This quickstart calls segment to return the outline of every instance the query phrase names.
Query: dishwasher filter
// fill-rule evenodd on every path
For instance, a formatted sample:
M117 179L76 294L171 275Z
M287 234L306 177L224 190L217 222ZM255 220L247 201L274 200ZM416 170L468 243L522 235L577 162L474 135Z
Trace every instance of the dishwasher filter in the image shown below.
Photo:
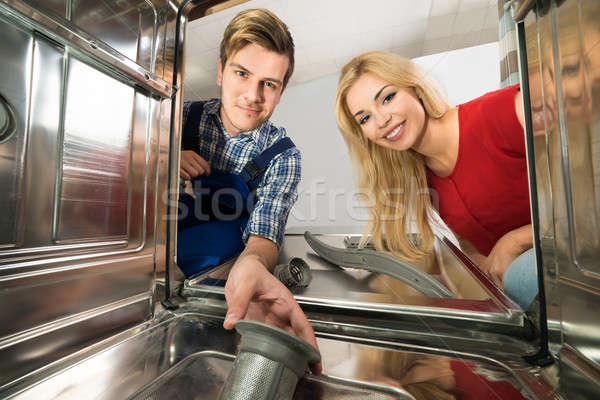
M297 382L304 374L308 363L316 363L320 361L320 354L310 345L297 337L278 328L255 321L241 320L236 323L236 330L241 334L241 341L236 359L220 394L219 399L237 400L247 399L260 400L291 399L294 393Z

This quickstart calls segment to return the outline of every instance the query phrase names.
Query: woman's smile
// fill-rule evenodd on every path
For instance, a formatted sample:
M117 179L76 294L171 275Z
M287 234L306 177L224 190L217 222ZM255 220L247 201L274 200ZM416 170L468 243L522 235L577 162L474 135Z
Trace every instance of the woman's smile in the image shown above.
M388 132L384 137L384 139L391 141L395 141L399 139L402 135L405 129L404 129L406 122L406 120L401 123L395 126L395 127L388 131Z
M348 108L365 137L381 146L392 148L401 151L408 150L419 141L425 125L426 116L423 106L412 87L406 87L393 85L373 73L365 73L348 89L347 102ZM406 123L410 118L411 124Z

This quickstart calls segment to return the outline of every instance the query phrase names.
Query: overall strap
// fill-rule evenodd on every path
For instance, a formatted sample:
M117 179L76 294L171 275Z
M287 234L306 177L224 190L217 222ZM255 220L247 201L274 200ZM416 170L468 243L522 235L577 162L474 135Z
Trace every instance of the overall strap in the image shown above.
M194 150L198 148L198 139L199 141L198 127L203 113L204 101L196 101L191 103L188 111L186 120L184 123L182 135L182 146L184 150Z
M255 190L258 186L271 161L278 155L289 149L295 147L293 142L289 137L285 137L269 147L253 160L250 160L244 167L240 175L246 183L251 191Z

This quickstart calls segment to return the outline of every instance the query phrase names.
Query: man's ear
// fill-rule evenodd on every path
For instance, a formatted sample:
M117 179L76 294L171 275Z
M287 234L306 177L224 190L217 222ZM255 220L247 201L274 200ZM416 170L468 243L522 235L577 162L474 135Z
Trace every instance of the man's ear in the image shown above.
M218 59L217 73L216 82L218 86L221 86L222 84L223 67L221 58Z

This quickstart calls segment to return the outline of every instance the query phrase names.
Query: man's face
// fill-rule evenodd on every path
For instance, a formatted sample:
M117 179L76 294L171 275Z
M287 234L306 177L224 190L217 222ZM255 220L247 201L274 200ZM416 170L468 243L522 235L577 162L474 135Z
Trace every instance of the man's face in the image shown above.
M221 59L218 63L217 83L221 88L221 102L220 117L228 134L234 136L242 132L250 131L259 126L269 118L279 102L283 89L283 80L289 65L289 60L287 56L270 51L256 44L251 43L229 57L223 69Z

